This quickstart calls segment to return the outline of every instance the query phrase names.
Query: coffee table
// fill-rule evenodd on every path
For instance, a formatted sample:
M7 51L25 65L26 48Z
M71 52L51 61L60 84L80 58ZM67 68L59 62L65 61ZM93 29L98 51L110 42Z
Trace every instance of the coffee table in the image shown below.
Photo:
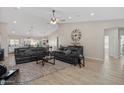
M55 57L50 55L48 56L43 57L42 63L43 67L45 63L49 63L53 65L55 65ZM51 61L52 60L54 61Z
M40 56L37 57L38 60L36 62L37 64L42 63L43 67L45 63L49 63L53 65L55 65L55 59L54 55L50 54L46 55L41 57L43 58L40 60L39 59ZM39 61L39 62L38 63L38 61Z

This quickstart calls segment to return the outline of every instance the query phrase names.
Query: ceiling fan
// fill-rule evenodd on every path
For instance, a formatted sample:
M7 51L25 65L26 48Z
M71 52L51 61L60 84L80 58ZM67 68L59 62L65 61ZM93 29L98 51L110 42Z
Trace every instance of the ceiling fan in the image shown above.
M53 16L51 19L50 23L52 24L56 24L57 22L57 20L55 16L55 10L52 10Z
M55 17L55 10L52 10L52 15L53 13L51 20L50 18L50 23L53 24L61 23L67 21L64 19L59 19Z

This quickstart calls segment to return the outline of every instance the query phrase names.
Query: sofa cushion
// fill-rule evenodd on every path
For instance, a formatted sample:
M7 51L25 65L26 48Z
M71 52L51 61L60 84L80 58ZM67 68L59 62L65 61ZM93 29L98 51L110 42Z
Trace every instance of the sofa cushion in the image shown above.
M68 50L64 51L65 55L67 55L71 54L71 50L70 49L66 49Z
M31 55L32 54L32 50L31 49L27 49L24 53L26 54L24 55Z

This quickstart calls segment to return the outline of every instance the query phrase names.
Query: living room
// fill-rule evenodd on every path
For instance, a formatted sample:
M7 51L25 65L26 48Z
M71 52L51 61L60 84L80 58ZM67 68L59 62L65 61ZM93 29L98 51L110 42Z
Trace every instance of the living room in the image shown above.
M115 85L117 84L121 85L124 84L123 67L124 63L124 59L123 55L124 47L123 48L124 41L119 39L123 35L124 29L124 12L123 14L124 8L122 7L0 7L0 58L1 59L0 63L3 68L7 70L2 72L10 73L8 71L14 71L11 76L7 75L8 76L4 75L0 77L1 84L10 85L45 85L43 84L52 85L57 85L55 84L63 85L67 84L68 85L74 84L75 85L79 84L84 85L89 85L91 84L96 85L101 84L99 85L107 84L107 85L111 84ZM104 38L106 35L109 36L109 54L106 54L105 49L105 43ZM111 31L112 33L107 34ZM121 43L122 46L120 46L120 41Z

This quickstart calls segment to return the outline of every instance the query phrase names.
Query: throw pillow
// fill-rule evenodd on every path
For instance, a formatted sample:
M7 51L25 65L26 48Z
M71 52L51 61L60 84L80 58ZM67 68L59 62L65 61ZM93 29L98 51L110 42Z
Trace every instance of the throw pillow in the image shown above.
M67 49L68 50L64 51L65 55L67 55L71 54L71 50Z

